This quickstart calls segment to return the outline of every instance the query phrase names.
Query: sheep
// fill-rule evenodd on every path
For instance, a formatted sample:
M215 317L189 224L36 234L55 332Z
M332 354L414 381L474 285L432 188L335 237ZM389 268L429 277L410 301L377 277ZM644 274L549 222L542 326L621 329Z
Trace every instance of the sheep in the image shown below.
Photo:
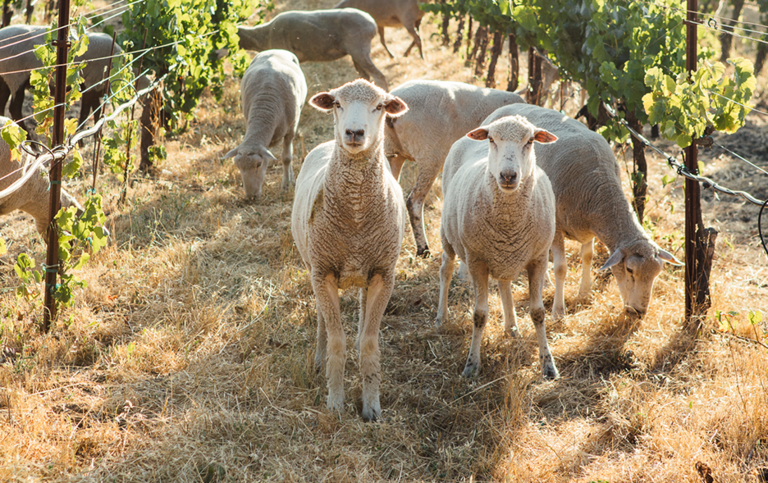
M418 0L342 0L333 8L355 8L370 14L376 22L381 43L390 58L395 57L387 47L384 36L384 27L392 27L403 26L414 39L405 52L403 57L407 57L413 47L417 45L422 61L424 57L422 46L422 42L419 32L421 21L425 13L420 9Z
M45 33L49 27L25 25L13 25L0 29L0 101L0 113L4 112L7 101L11 98L9 112L12 118L18 121L22 119L22 111L25 90L29 87L30 77L29 69L35 69L43 66L32 50L45 42ZM88 34L88 50L75 60L79 62L87 62L81 71L82 81L81 88L85 90L101 82L104 77L104 71L108 65L112 44L112 37L102 33ZM100 106L103 89L96 87L83 93L81 100L81 108L78 124L84 124L90 113L94 110L94 120L98 120L101 114ZM120 54L123 50L115 44L114 55ZM27 127L21 120L20 125L29 132Z
M484 124L453 145L446 160L443 175L443 191L444 201L441 221L442 263L440 270L440 288L436 326L440 327L447 318L447 300L456 254L467 265L474 285L475 303L473 318L473 333L468 357L462 376L475 377L481 369L480 346L488 315L488 275L498 280L506 332L513 336L518 336L511 283L524 267L528 274L531 318L536 329L542 372L545 378L556 379L559 375L547 343L542 292L547 270L549 249L555 233L555 199L548 176L537 165L538 146L534 147L534 142L548 145L557 141L557 137L520 116L509 116Z
M305 79L295 55L285 50L268 50L257 54L244 74L241 84L242 107L246 122L246 134L241 144L227 153L223 159L234 157L235 166L240 170L246 197L261 197L262 186L269 162L276 159L268 149L282 140L283 147L282 152L283 174L282 189L287 190L294 182L294 175L291 166L293 151L292 142L299 123L300 112L306 99L307 87Z
M335 139L316 147L307 156L297 179L291 226L293 238L309 273L316 298L318 318L317 347L314 362L318 371L325 365L328 389L327 408L342 411L344 399L343 376L346 356L345 337L341 321L338 290L359 286L360 318L357 341L362 377L363 419L371 421L381 416L379 396L380 373L379 326L394 286L395 268L404 234L405 210L401 189L388 168L382 147L384 118L403 114L408 108L404 101L361 79L329 91L317 94L309 102L320 111L333 112Z
M40 175L33 176L19 189L8 196L0 199L0 216L8 214L16 210L20 210L29 214L34 218L37 230L40 235L45 237L50 219L50 207L49 180L46 170L39 167ZM30 161L26 158L26 154L22 154L23 158L21 162L12 161L10 147L6 142L0 139L0 191L6 189L23 175L23 171L18 171L24 164ZM73 206L82 211L80 204L62 188L60 198L61 206L65 208ZM4 117L0 117L0 129L12 120Z
M593 240L595 236L606 245L611 254L600 270L612 269L627 311L641 316L648 310L654 281L662 269L663 262L680 265L680 261L654 243L643 229L622 190L619 167L610 146L602 136L590 130L581 123L553 110L530 105L511 105L498 109L483 122L489 123L509 115L522 115L537 126L549 130L560 138L556 144L543 146L537 150L537 162L549 177L555 194L557 210L556 217L557 226L552 248L555 277L555 294L552 314L555 319L565 316L564 284L567 268L563 241L566 237L581 242L582 273L579 297L586 297L591 291L591 266L593 255Z
M400 171L406 159L416 162L418 167L417 179L407 201L411 224L417 247L417 255L426 257L430 254L423 222L423 207L427 194L443 166L444 161L453 143L472 129L480 125L482 120L498 108L505 105L524 102L523 98L514 93L492 89L478 87L458 82L423 80L406 82L391 92L405 101L411 108L407 115L387 121L385 149L395 178L399 178Z
M372 79L381 88L388 91L388 86L385 76L374 64L370 57L371 43L377 31L376 23L370 15L357 9L340 9L305 11L289 11L281 13L267 23L252 27L238 27L239 45L243 49L257 51L272 49L285 49L295 54L300 62L328 62L337 60L347 55L351 57L357 72L365 79Z

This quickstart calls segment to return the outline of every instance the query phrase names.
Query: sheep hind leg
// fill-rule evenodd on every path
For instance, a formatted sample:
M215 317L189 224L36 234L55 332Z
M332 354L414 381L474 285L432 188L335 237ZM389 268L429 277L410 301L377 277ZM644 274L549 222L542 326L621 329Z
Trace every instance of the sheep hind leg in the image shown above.
M531 318L535 328L539 347L539 356L542 373L545 379L555 379L559 378L559 372L556 367L555 363L549 348L546 333L545 316L546 312L543 304L542 295L548 261L546 254L538 259L529 263L527 269L529 281L530 307Z
M343 327L341 322L338 289L338 285L333 273L325 276L313 276L312 281L313 289L316 296L318 308L322 315L325 325L327 340L327 355L325 364L328 393L327 407L334 411L343 411L344 397L343 381L346 358L346 342Z
M381 409L379 393L381 379L379 338L380 324L394 286L394 276L389 276L385 278L380 274L375 274L370 281L367 290L367 297L365 309L365 322L360 339L360 349L359 353L362 383L362 415L365 421L375 421L381 417Z
M0 115L4 115L6 106L11 95L10 89L6 83L0 78Z
M442 243L443 247L442 262L440 270L440 286L437 318L434 323L436 328L441 327L448 318L448 300L449 290L455 263L455 252L449 242L443 236Z
M429 162L420 164L416 182L413 189L406 202L417 248L417 255L426 258L430 256L430 252L425 233L425 228L423 218L423 210L424 202L442 166L440 162L435 163L428 160Z
M425 61L422 45L422 40L420 36L419 29L421 21L420 19L412 23L404 23L404 25L413 25L410 27L406 27L406 29L413 38L412 42L405 52L403 57L407 57L414 46L418 47L421 59Z
M24 95L25 89L23 88L16 92L13 93L9 107L9 113L12 119L30 135L31 135L30 129L27 125L26 122L21 120L23 117L22 111L24 99Z
M385 50L390 57L390 58L394 59L395 57L390 50L389 50L385 40L384 33L384 27L378 26L378 30L380 41Z
M483 262L475 261L474 262L468 261L470 272L474 283L475 297L475 304L473 318L473 333L468 358L461 376L469 378L477 376L481 370L481 362L480 353L483 333L487 322L489 310L488 305L488 283L489 271L487 266Z
M582 270L582 276L579 294L579 298L584 298L588 297L591 291L591 268L593 257L593 248L594 238L592 238L586 243L582 244L581 250Z
M327 335L325 321L319 306L317 306L317 340L316 351L314 361L314 367L316 372L319 373L325 366L327 350Z
M565 316L564 288L564 284L567 271L567 263L565 255L564 238L562 232L556 232L551 248L553 256L555 279L555 291L552 312L553 319L557 320Z
M288 190L291 186L295 185L295 177L291 166L293 155L293 135L287 135L283 141L283 148L281 158L282 158L283 172L283 176L281 188L283 190Z
M369 79L373 78L375 84L386 91L389 91L388 84L385 76L375 65L371 59L370 54L370 45L361 52L350 53L355 67L362 78Z
M516 315L510 280L499 280L499 290L502 303L503 314L504 318L505 330L509 335L516 338L520 337L516 321Z

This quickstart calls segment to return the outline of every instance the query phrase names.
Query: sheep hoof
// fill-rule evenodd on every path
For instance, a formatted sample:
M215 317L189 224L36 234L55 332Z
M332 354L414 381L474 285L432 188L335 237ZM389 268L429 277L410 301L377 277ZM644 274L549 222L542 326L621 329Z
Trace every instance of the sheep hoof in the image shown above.
M507 332L509 336L516 339L521 337L517 327L513 327L515 328L508 329Z
M480 372L480 368L479 364L472 362L467 362L464 369L462 373L462 377L469 378L474 378L478 376Z
M327 404L327 408L332 411L335 411L340 413L343 412L344 406L344 396L342 391L340 394L333 394L329 393Z
M369 422L374 422L380 420L381 416L381 410L380 403L378 398L370 404L363 404L362 415L364 421Z
M555 380L560 378L559 372L554 364L555 363L550 363L543 366L542 368L543 378L550 380Z
M314 360L314 369L316 374L320 374L324 368L325 366L325 357L323 356L316 356Z
M431 257L431 253L428 247L422 247L424 248L419 248L417 251L417 257L421 257L426 259Z
M553 320L559 320L565 317L565 310L560 308L559 308L554 307L552 312L552 316Z

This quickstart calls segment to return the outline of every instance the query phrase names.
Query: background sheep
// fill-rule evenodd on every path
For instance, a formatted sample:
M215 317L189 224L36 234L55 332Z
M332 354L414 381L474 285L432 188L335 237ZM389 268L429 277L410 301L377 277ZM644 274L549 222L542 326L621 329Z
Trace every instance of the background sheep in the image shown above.
M238 27L241 49L259 51L271 49L285 49L295 54L300 62L327 62L336 60L348 55L352 58L356 71L365 79L373 79L375 83L387 91L388 86L385 76L376 67L370 57L371 43L377 31L376 23L370 15L357 9L331 9L333 10L295 11L283 12L267 23L252 27Z
M39 176L32 176L21 188L5 198L0 198L0 216L8 214L16 210L21 210L31 215L35 220L37 230L41 236L45 236L50 218L50 185L47 171L41 166ZM22 177L23 171L16 171L28 161L26 154L22 153L22 162L12 161L10 148L6 142L0 139L0 191L6 188ZM82 206L62 188L60 198L61 206L65 208L75 206L82 211ZM10 119L0 116L0 126L4 126Z
M611 256L600 270L611 268L618 284L625 306L641 315L648 310L653 284L665 261L677 265L681 264L673 255L657 246L643 230L622 190L619 168L610 146L602 136L590 130L581 123L553 110L530 105L514 105L500 108L485 120L486 125L505 116L522 115L537 126L548 130L560 138L557 143L537 148L537 162L550 178L555 195L557 207L557 229L552 247L555 272L555 297L552 317L559 318L565 314L564 283L567 268L563 241L566 236L582 244L581 253L583 269L579 297L587 296L591 288L591 265L593 254L593 240L596 235L610 250Z
M440 272L440 295L436 325L440 326L447 317L447 300L456 254L467 264L474 286L475 300L473 337L463 375L470 378L480 372L480 346L488 315L488 275L498 279L506 330L516 337L517 331L511 285L524 267L528 273L531 317L537 334L542 372L546 378L558 378L558 372L547 344L542 293L548 262L548 253L555 231L555 200L547 175L537 166L533 143L553 143L557 138L548 132L533 125L520 115L500 119L476 129L454 144L446 160L443 176L444 203L441 224L441 237L444 250Z
M314 148L306 158L298 177L292 216L292 234L302 258L309 271L317 302L318 326L315 365L319 370L325 364L329 392L327 406L334 410L342 410L344 400L343 377L346 354L344 330L341 321L338 291L354 286L360 287L360 322L357 341L362 377L363 418L374 421L382 415L379 398L380 371L379 326L394 286L395 268L403 238L405 214L401 189L387 167L382 145L385 115L396 116L407 110L407 106L399 99L363 80L358 80L325 93L316 94L309 103L320 110L333 112L335 139ZM326 363L326 345L329 349Z
M23 118L22 111L25 90L30 87L30 69L41 68L42 64L33 51L35 47L45 42L45 32L50 28L43 26L13 25L0 29L0 72L0 113L4 112L9 96L11 100L9 111L12 118L17 121ZM87 62L81 72L83 80L81 87L84 90L101 82L104 77L104 70L108 67L110 53L112 48L112 37L102 33L90 33L88 37L88 50L75 60L79 62ZM84 122L93 110L95 121L100 117L100 110L98 110L103 92L102 88L96 87L82 94L79 124ZM123 50L115 44L114 55L120 54ZM18 123L29 132L23 121ZM24 72L15 72L20 70L27 70Z
M417 179L407 201L411 224L419 255L429 255L429 250L423 222L423 205L430 188L443 166L444 161L453 143L481 124L482 120L498 108L505 105L525 102L520 96L510 92L478 87L458 82L420 80L406 82L391 92L405 101L411 108L404 116L387 121L385 151L390 159L393 175L397 178L406 159L416 162L418 167Z
M283 172L282 189L288 189L294 182L294 175L291 166L293 150L292 142L298 126L301 110L306 99L307 85L296 56L286 50L269 50L260 53L254 58L244 75L241 84L241 96L243 112L246 122L246 134L240 145L227 153L224 158L234 158L235 165L240 170L246 197L260 197L264 179L270 160L277 160L268 149L282 140L283 146L282 154Z
M395 58L386 45L384 34L384 27L394 27L403 26L414 39L405 52L403 57L407 57L413 47L417 45L422 61L424 58L419 30L424 11L420 10L418 0L342 0L333 8L355 8L371 14L377 25L380 39L382 45L390 57Z

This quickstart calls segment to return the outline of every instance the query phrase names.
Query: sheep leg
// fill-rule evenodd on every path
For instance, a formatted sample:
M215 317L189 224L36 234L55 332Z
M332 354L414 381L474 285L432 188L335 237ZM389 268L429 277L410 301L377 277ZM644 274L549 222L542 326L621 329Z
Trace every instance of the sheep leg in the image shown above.
M92 110L94 113L94 121L97 122L101 115L101 109L99 109L99 97L97 92L93 89L91 91L87 92L82 96L80 113L78 121L78 126L82 126L87 120Z
M360 352L360 345L363 332L363 328L365 327L365 318L367 302L368 288L361 288L359 294L359 315L358 332L356 340L355 347L356 351Z
M474 284L475 296L475 304L473 318L473 333L468 358L462 376L467 378L477 376L481 369L480 351L483 333L487 322L489 310L488 305L488 285L489 269L483 262L467 260Z
M438 308L438 314L434 323L437 328L443 325L448 318L448 297L455 261L455 251L445 237L442 237L443 252L442 257L442 264L440 270L440 286Z
M25 122L20 120L23 118L22 110L24 99L24 88L20 89L12 95L11 100L9 107L9 111L11 118L15 121L29 134L31 134L30 129L27 127Z
M365 79L373 78L374 83L386 91L388 91L388 84L385 76L375 65L371 59L370 54L370 45L366 46L363 46L359 52L350 52L355 68L361 76Z
M282 190L288 190L291 186L295 185L295 179L291 164L293 156L293 135L287 135L283 141L283 148L281 157L282 159L283 171Z
M4 115L6 106L11 95L10 89L6 83L0 78L0 115Z
M582 278L579 293L579 297L586 297L590 294L591 288L591 268L593 256L593 246L594 238L592 238L586 243L582 244L581 250L582 268Z
M326 374L328 393L327 407L332 410L343 411L344 396L343 381L346 356L346 342L343 327L341 322L337 280L332 273L325 276L313 276L312 281L313 289L316 296L318 308L325 322L327 341Z
M378 31L381 43L387 53L390 57L390 58L394 59L395 57L387 47L384 35L384 27L380 26L379 25L378 30Z
M555 290L552 314L553 319L557 320L565 316L564 289L564 284L567 271L567 263L565 255L564 237L562 232L556 232L551 248L553 256L555 279Z
M546 253L538 259L530 262L527 268L529 282L529 286L531 318L535 328L539 347L539 357L543 376L547 379L556 379L560 376L556 367L548 345L546 333L545 318L545 310L542 298L542 293L545 280L548 261L548 257Z
M314 362L315 371L319 373L325 366L326 359L327 337L325 322L321 311L319 305L316 307L317 313L317 344Z
M425 233L425 229L423 219L423 208L424 202L442 166L442 162L429 162L420 164L416 182L412 191L408 198L406 203L417 248L417 256L429 257L430 253L428 244Z
M381 417L381 410L379 392L381 378L380 367L380 361L379 334L381 321L394 286L394 276L389 276L386 280L379 274L375 274L369 282L365 311L365 324L362 330L359 355L362 380L362 400L363 404L362 415L365 421L375 421Z
M414 22L402 22L408 32L413 38L412 42L404 54L404 57L407 57L414 46L417 46L419 50L421 59L424 60L424 56L422 46L422 40L419 33L419 29L421 21L421 19Z
M516 315L510 280L499 280L499 288L503 311L505 330L509 335L516 338L520 337L516 321Z

